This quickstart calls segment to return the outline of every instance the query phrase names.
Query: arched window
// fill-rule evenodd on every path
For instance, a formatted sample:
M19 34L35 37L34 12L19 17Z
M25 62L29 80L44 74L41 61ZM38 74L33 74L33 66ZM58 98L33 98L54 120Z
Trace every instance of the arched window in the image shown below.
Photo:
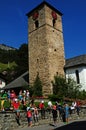
M76 81L78 85L80 82L79 75L79 71L77 69L75 72L76 76Z

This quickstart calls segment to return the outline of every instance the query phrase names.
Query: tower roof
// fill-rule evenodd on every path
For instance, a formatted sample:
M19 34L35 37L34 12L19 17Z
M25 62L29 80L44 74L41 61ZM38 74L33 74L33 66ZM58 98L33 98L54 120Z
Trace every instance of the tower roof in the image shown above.
M46 5L52 9L59 14L62 15L62 13L50 4L48 2L44 1L42 2L37 6L29 12L26 14L29 18L30 14L40 7L44 7L42 6Z

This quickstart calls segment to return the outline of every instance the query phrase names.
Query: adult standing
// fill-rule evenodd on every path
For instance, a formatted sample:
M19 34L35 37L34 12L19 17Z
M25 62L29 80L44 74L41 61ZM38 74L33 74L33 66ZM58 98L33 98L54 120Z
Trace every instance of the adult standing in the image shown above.
M65 120L67 124L69 120L69 106L66 102L64 106L65 116Z
M19 120L20 118L20 113L19 106L20 108L20 103L17 98L13 101L12 106L13 104L13 108L15 112L16 116L16 120L18 124L19 126L20 124Z
M56 105L54 105L52 111L53 118L54 124L54 126L57 126L57 109Z
M44 101L42 100L39 105L39 107L41 111L41 118L44 119L45 119L45 108Z

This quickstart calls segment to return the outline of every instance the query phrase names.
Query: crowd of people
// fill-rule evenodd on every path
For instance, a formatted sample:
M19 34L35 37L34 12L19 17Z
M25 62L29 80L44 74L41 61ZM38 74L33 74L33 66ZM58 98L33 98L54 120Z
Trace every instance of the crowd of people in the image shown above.
M22 105L24 109L24 106L26 110L26 104L28 104L30 99L30 95L29 90L20 90L18 94L15 94L17 93L13 90L9 90L7 91L1 91L0 94L1 110L3 113L7 108L4 107L5 101L8 101L9 105L10 103L8 110L10 110L14 111L16 116L16 120L18 124L19 126L20 124L19 120L20 118L20 106Z
M30 95L29 90L20 90L18 95L17 96L14 90L10 90L12 91L3 92L0 99L1 101L1 111L5 111L4 104L5 100L8 100L10 103L10 109L11 109L15 112L16 116L16 120L19 126L20 124L20 105L22 104L25 111L26 109L26 113L28 124L29 128L30 127L32 126L32 122L34 119L34 122L38 122L39 120L39 111L40 109L41 119L45 119L46 115L45 109L46 110L47 108L48 113L51 114L52 114L53 121L53 125L56 126L57 126L57 119L58 115L59 117L64 123L68 123L69 121L69 114L72 114L72 112L76 111L79 116L80 104L80 103L76 101L74 103L73 101L71 105L70 105L66 102L65 102L62 104L58 102L54 101L56 102L53 103L50 101L47 102L47 107L46 109L44 100L42 100L40 101L38 106L37 107L34 101L35 100L30 100Z
M45 108L45 103L43 99L39 104L37 108L33 102L34 105L29 106L29 111L33 114L30 114L30 118L28 120L28 124L29 126L32 125L32 120L33 118L35 122L38 122L39 118L39 113L38 109L39 111L40 109L41 119L45 119L46 117L46 109L48 113L51 114L52 114L53 124L55 126L57 126L58 125L57 120L58 116L60 119L61 120L65 123L68 123L69 121L69 117L71 114L76 112L79 117L80 105L81 104L77 101L71 103L73 104L70 105L66 102L65 102L62 104L61 104L57 102L51 103L53 102L49 101L47 103L47 108Z
M21 104L26 105L26 104L29 100L30 99L30 95L29 90L20 90L18 94L15 94L17 93L13 90L9 90L7 91L3 91L0 93L1 107L1 111L4 111L5 110L4 105L4 103L7 99L9 101L10 105L11 108L13 103L15 100L18 100Z

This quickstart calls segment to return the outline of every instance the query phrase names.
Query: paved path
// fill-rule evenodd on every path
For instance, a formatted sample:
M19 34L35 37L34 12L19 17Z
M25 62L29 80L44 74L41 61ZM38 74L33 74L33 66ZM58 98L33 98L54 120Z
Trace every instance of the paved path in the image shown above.
M46 125L35 126L30 128L30 127L19 128L15 130L52 130L63 125L59 124L59 126L55 127L48 124L44 124Z
M68 124L64 124L63 122L59 122L57 125L57 127L47 124L43 125L36 126L30 127L32 128L25 126L27 127L15 129L18 130L75 130L73 129L78 130L86 130L86 120L84 119L82 120L76 120L72 122L71 122Z

